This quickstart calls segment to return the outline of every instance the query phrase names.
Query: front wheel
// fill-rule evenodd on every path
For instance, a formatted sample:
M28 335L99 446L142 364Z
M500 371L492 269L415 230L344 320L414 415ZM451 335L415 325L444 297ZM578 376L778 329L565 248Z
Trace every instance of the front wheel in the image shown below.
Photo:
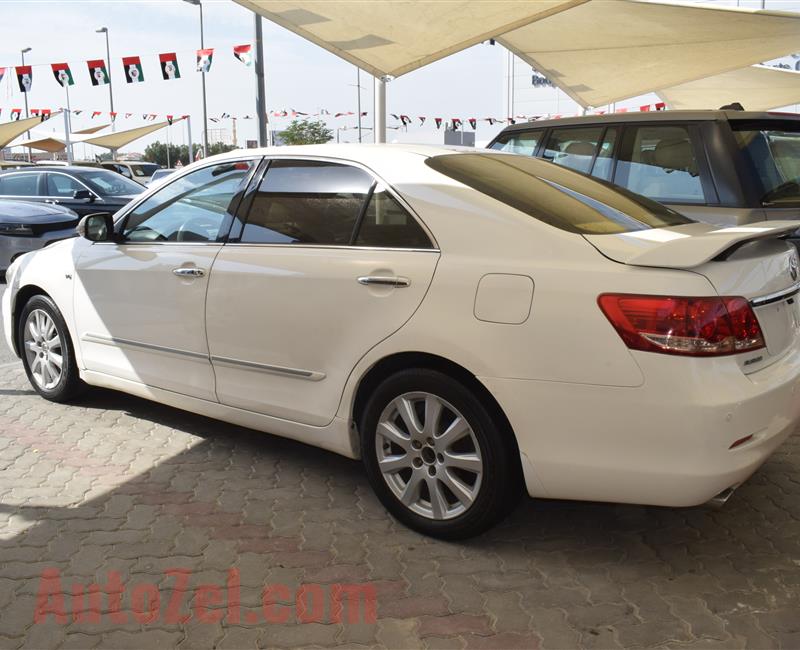
M24 307L20 316L17 344L20 351L27 376L34 389L44 398L57 402L69 401L85 389L85 385L80 378L72 344L66 324L59 310L48 296L38 295L31 298Z
M445 539L462 539L481 533L502 519L514 505L519 494L516 469L519 462L500 425L473 391L444 373L426 369L401 371L384 380L369 399L361 419L362 456L371 485L384 506L401 522L424 534Z

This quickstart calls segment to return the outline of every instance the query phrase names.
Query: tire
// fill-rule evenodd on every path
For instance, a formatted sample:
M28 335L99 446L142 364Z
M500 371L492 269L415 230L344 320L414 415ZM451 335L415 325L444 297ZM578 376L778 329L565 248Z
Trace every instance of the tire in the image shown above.
M428 369L408 369L390 376L377 387L366 403L360 422L362 457L370 484L383 505L400 522L423 534L443 539L465 539L482 533L497 523L511 511L521 493L518 453L492 412L474 392L460 382L441 372ZM433 417L438 407L438 418Z
M41 295L31 297L22 309L17 330L17 344L28 379L35 390L45 399L56 402L66 402L72 400L86 389L86 385L80 378L73 347L67 326L60 311L49 297ZM57 367L60 358L61 368Z

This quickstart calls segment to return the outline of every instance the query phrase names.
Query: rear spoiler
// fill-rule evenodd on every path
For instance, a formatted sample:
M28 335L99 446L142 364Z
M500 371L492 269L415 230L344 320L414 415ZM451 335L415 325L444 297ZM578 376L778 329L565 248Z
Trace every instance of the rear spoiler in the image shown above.
M614 235L583 235L586 239L602 253L616 261L635 266L674 268L692 268L731 253L746 243L757 240L783 238L800 229L800 221L771 221L741 226L718 228L701 224L691 224L687 226L663 229L653 229Z

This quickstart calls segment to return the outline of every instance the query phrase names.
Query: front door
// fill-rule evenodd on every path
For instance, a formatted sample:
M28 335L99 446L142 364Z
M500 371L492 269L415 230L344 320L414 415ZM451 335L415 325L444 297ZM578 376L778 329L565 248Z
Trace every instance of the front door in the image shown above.
M94 243L81 254L76 264L75 319L85 369L200 398L214 401L214 377L209 359L205 325L205 300L210 270L231 222L230 215L255 163L250 160L206 166L167 184L124 216L117 226L121 238L118 243Z
M431 281L439 255L428 234L396 197L375 182L370 174L357 167L316 160L273 160L256 192L237 243L226 243L215 262L208 291L207 318L209 348L216 377L218 400L224 404L319 427L333 420L349 373L365 352L403 326L419 306Z

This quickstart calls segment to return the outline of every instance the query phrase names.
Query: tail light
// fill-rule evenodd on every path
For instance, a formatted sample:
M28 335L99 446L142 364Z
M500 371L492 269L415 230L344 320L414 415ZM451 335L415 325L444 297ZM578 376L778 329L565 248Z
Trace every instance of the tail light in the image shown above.
M747 300L741 297L681 297L622 294L602 294L598 299L599 306L629 348L637 350L689 356L720 356L754 350L765 347L763 335L756 316Z

